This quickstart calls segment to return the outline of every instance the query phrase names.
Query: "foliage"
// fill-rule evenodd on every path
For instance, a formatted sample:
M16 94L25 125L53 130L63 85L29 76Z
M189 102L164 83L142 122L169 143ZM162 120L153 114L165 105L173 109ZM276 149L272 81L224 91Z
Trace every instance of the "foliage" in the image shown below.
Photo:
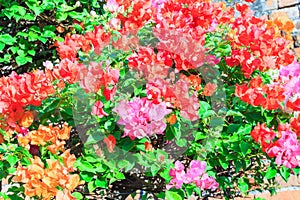
M87 30L91 30L93 26L101 24L102 3L97 1L78 1L52 0L40 1L36 0L10 1L0 0L0 56L1 76L8 75L14 70L19 73L21 72L30 71L37 68L40 68L45 60L50 60L55 61L57 57L55 49L55 41L62 41L64 36L71 33L80 32Z

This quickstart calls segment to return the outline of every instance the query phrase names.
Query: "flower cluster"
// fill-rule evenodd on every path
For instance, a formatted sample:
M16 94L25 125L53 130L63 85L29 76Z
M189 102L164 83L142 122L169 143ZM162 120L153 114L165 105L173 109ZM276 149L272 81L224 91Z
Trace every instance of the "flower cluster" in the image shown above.
M20 124L17 123L24 120L21 119L24 115L24 107L30 105L36 106L40 106L43 100L47 98L51 94L55 93L55 88L52 83L53 79L51 72L47 70L45 71L38 70L36 71L19 75L15 72L12 72L9 76L0 78L0 112L3 116L0 120L0 127L7 130L7 129L18 130L20 129Z
M297 139L297 134L293 130L293 129L289 124L279 125L277 135L279 139L275 140L276 133L272 130L267 127L265 123L261 125L259 124L252 130L251 135L254 140L262 145L263 152L266 152L268 156L272 158L276 156L275 162L279 165L283 165L288 168L294 168L300 165L300 145Z
M166 124L164 121L165 116L169 114L171 110L167 108L167 104L164 102L160 102L159 104L155 104L151 101L146 98L136 98L129 102L125 100L120 101L118 105L114 110L120 117L118 121L119 125L124 125L124 132L123 137L129 136L131 139L147 137L151 136L155 134L162 134L166 128Z
M107 2L106 9L113 13L117 15L117 16L110 21L114 28L121 27L120 33L134 32L134 33L140 28L148 21L152 19L153 15L153 12L152 1L148 0L135 0L131 1L123 0L108 0ZM117 25L122 24L122 26ZM119 11L123 10L123 12Z
M116 87L117 82L118 84L119 75L119 71L118 69L114 69L108 66L103 71L102 67L102 63L100 63L90 62L88 67L86 67L80 68L79 79L79 84L87 93L92 92L96 93L99 89L103 89L103 95L105 96L106 100L112 100L117 88Z
M202 161L194 160L192 160L189 167L185 173L185 168L183 164L179 161L177 161L176 160L174 169L170 169L170 176L172 176L172 178L170 182L166 187L168 189L174 187L178 189L182 187L183 184L189 184L193 183L202 190L205 189L209 189L214 190L218 188L218 184L213 177L207 176L209 175L205 173L206 169L206 163Z
M280 70L279 76L277 81L279 82L283 85L284 89L285 101L285 105L288 110L296 111L300 111L300 94L300 63L295 60L293 63L287 66L282 67Z
M181 116L188 120L193 121L199 119L198 112L200 106L199 101L197 97L197 93L195 92L189 95L189 91L190 85L187 81L183 80L178 81L173 84L166 80L157 78L148 82L146 87L147 91L147 95L149 99L152 99L154 103L162 102L162 98L166 102L170 102L174 107L179 109Z
M43 199L48 200L56 196L59 200L59 196L63 196L67 199L72 200L76 199L70 194L76 187L82 183L78 174L71 174L74 170L73 166L76 159L75 156L70 154L70 150L66 150L61 156L63 162L62 163L58 160L46 159L47 165L45 165L39 157L35 156L34 159L30 159L31 164L28 167L18 166L15 176L13 177L13 181L16 182L24 183L25 191L25 195L29 197L39 197ZM57 187L63 188L65 191L60 191Z
M239 97L242 101L246 102L251 105L256 106L261 106L266 109L269 110L275 110L281 108L280 102L284 102L285 98L284 91L285 93L284 87L281 85L277 83L278 84L264 84L262 79L260 76L256 76L256 77L250 80L249 87L245 84L240 85L236 85L235 95Z
M65 140L69 139L71 127L68 126L65 122L62 127L55 126L53 127L52 125L46 126L40 125L38 129L36 130L31 131L25 134L18 134L18 141L20 145L25 147L29 145L44 146L48 145L47 146L47 148L51 153L55 154L59 151L64 151Z
M232 52L231 57L226 58L226 61L229 66L236 66L240 65L245 77L249 78L255 70L266 71L270 69L279 69L281 64L285 66L292 63L294 59L294 55L292 51L287 48L290 42L282 37L276 37L275 29L266 25L266 19L262 18L257 18L253 16L248 6L246 5L237 4L237 10L241 12L241 16L236 19L232 25L232 29L229 40L231 41Z

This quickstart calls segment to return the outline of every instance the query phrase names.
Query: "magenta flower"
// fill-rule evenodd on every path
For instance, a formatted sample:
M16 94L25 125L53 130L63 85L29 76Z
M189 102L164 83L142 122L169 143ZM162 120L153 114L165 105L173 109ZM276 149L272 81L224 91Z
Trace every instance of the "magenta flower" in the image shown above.
M164 117L172 111L167 108L166 102L160 102L159 104L155 104L151 101L146 98L136 98L129 102L124 100L120 101L118 106L114 110L120 117L117 124L124 125L124 132L123 137L129 136L131 139L147 137L151 136L155 134L162 134L166 128L166 124L164 121Z

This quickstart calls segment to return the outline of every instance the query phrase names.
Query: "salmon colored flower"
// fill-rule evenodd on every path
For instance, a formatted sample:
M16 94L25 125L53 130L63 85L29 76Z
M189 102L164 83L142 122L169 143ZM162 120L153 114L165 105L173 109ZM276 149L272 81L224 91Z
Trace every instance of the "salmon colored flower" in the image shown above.
M104 106L102 102L101 101L97 101L97 103L96 101L92 109L92 115L95 115L99 117L100 118L105 117L103 116L108 116L108 114L103 110L103 106Z
M212 83L207 83L204 88L204 89L202 93L204 96L212 96L212 95L216 90L216 86L217 88L216 84Z
M48 200L54 197L57 199L62 199L63 196L66 199L75 199L71 196L71 192L79 185L83 183L80 179L79 174L70 174L70 172L74 171L73 165L75 156L70 154L70 150L67 150L65 154L62 155L63 159L63 164L58 157L58 160L48 159L46 160L47 168L40 158L36 156L32 159L30 159L31 164L27 168L20 165L17 168L17 170L12 180L15 182L19 182L24 184L25 191L24 192L26 196L31 197L38 197L42 199ZM63 191L61 191L57 188L63 188Z
M105 137L104 140L103 140L106 145L109 152L111 153L113 152L116 145L116 138L112 135L108 135L108 137Z

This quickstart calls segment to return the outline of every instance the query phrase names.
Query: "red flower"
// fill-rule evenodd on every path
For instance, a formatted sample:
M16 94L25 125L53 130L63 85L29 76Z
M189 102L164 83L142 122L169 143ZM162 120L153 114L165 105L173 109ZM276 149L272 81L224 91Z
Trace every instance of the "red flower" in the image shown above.
M272 140L273 140L276 134L273 130L270 130L267 126L266 128L266 124L261 124L263 125L258 124L250 133L252 137L254 140L262 145L262 150L264 151L272 144Z
M109 136L103 139L105 140L103 140L106 145L109 152L111 153L113 152L116 145L116 139L113 135L109 134L111 135L107 135Z
M300 136L300 115L298 115L298 118L291 118L290 123L292 130L296 133L299 138Z
M144 145L145 147L145 151L153 151L153 148L151 143L147 142L145 142Z

